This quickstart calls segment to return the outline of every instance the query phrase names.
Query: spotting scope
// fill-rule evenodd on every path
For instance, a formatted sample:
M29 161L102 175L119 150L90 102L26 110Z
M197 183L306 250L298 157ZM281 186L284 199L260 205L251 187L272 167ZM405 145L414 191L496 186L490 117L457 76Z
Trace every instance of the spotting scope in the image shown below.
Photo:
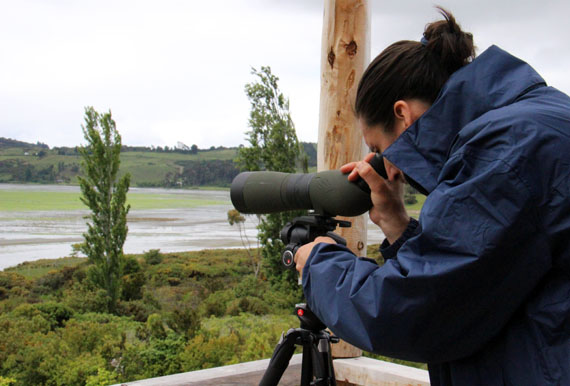
M299 173L288 173L264 171L254 172L243 172L237 175L232 182L230 194L232 203L239 212L247 214L264 214L295 210L313 210L318 214L325 216L357 216L364 213L370 209L372 205L369 188L365 181L361 179L355 182L348 181L347 176L338 170L330 170L321 172L305 174ZM386 173L382 156L378 154L369 161L378 174L386 178Z

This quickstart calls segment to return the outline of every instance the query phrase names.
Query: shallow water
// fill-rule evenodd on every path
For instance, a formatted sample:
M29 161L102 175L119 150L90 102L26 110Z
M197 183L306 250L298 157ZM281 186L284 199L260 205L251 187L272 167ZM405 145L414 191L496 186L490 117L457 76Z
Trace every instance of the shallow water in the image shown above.
M128 217L129 232L124 247L125 253L140 253L153 249L159 249L163 252L175 252L197 250L212 248L239 248L243 246L237 227L228 225L227 213L232 207L229 196L229 191L183 190L132 188L131 192L143 193L183 195L189 198L207 198L228 203L220 205L206 205L194 208L177 209L131 210ZM72 244L82 242L82 234L87 229L85 217L90 213L86 210L74 211L42 211L0 212L0 270L26 261L69 256L72 251ZM78 191L78 187L42 185L18 185L0 184L0 189L10 189L42 191ZM245 228L248 238L254 247L256 242L256 216L246 216ZM369 225L368 243L379 243L383 238L382 233L373 225Z

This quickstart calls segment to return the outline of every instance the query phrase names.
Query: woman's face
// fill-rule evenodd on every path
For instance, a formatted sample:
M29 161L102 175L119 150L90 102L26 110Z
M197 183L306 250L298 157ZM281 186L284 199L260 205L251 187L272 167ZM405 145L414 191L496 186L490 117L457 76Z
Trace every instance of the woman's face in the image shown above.
M379 125L372 126L368 126L362 118L357 121L363 135L364 140L371 152L384 152L386 148L392 144L398 137L398 136L395 130L387 131L383 126Z
M393 127L389 130L379 124L372 126L367 125L364 119L358 118L358 125L361 130L366 144L369 148L371 152L377 152L382 153L411 125L431 106L423 101L413 99L404 101L402 100L397 101L394 105L395 122ZM384 162L387 175L390 181L397 179L399 176L404 177L403 173L394 165L384 157Z
M362 132L366 145L374 152L384 152L388 146L389 146L430 107L430 104L417 99L411 99L409 100L399 100L395 102L393 107L395 120L393 127L388 130L380 124L372 126L368 126L363 118L358 118L358 124Z

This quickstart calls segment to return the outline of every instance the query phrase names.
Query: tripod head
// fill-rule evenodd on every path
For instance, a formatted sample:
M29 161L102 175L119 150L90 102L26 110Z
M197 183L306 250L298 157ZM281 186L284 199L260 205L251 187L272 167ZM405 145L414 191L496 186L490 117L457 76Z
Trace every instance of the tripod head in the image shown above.
M327 236L332 238L339 244L346 245L346 240L333 232L337 226L344 227L351 227L350 221L338 220L329 216L317 215L309 215L294 218L293 220L285 225L281 231L280 238L286 246L282 254L282 261L284 266L288 269L295 269L294 256L298 249L303 245L313 241L316 237L323 236Z

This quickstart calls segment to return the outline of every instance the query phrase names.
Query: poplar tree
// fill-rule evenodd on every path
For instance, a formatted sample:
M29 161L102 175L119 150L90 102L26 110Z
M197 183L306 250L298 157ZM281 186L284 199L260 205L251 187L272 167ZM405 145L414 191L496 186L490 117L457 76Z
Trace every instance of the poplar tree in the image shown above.
M124 262L123 247L128 230L126 217L131 205L126 205L126 197L130 183L130 174L118 177L120 161L121 139L110 111L103 114L98 113L91 107L86 107L85 112L85 124L82 128L87 145L79 148L82 160L83 177L78 177L82 194L81 201L91 210L90 221L87 232L83 234L84 240L80 249L88 258L93 265L89 271L89 277L96 286L105 290L108 297L108 308L110 312L114 312L120 295L122 274Z
M289 101L278 88L278 77L272 74L270 67L261 67L260 71L252 68L252 74L257 77L256 81L250 83L245 86L245 91L251 106L248 124L251 130L246 133L250 147L239 148L238 161L242 170L253 171L265 170L292 173L297 170L297 165L303 164L302 159L304 154L297 138L295 128L289 112ZM296 211L270 214L262 216L258 229L258 237L262 247L263 267L266 274L273 283L288 282L297 286L297 273L284 270L281 263L281 256L284 246L280 239L280 231L286 223L295 217L305 213Z

